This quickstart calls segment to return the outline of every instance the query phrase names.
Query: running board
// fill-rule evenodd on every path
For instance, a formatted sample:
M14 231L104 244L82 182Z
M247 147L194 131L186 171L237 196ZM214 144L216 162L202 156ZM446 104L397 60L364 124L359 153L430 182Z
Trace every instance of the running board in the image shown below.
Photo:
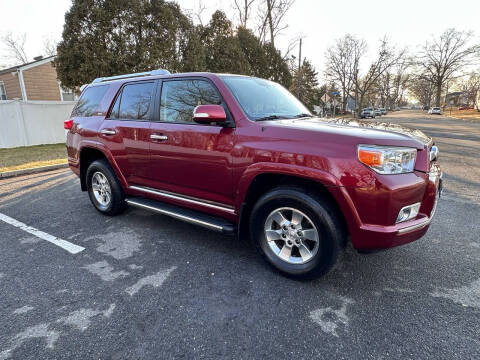
M124 199L127 204L139 208L148 210L172 217L186 222L204 227L215 231L233 235L236 231L236 226L224 219L193 210L184 208L170 204L160 202L155 200L137 197Z

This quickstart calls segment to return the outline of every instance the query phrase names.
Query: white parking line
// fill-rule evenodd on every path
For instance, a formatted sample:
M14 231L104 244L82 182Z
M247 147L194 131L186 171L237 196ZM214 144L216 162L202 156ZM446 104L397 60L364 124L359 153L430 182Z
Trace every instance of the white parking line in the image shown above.
M28 233L62 248L72 254L76 254L81 252L86 249L82 247L69 242L65 240L61 239L49 234L27 225L10 217L0 213L0 220L23 230Z

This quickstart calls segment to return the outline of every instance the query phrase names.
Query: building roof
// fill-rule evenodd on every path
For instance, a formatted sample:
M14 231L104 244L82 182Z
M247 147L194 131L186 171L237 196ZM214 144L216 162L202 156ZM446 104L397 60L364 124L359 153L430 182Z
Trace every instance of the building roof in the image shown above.
M56 55L52 55L52 56L45 57L31 62L15 66L0 70L0 75L5 73L12 72L19 70L24 70L24 68L30 68L50 62L54 60L55 56Z
M459 91L455 92L447 93L446 97L447 96L451 96L449 97L454 96L458 96L463 94L465 92Z

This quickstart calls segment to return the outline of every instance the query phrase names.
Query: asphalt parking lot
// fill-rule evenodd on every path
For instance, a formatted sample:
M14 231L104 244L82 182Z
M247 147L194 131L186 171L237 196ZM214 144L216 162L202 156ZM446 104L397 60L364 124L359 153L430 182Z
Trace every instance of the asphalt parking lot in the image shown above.
M427 235L414 243L375 254L361 255L348 247L341 263L324 278L311 282L290 281L269 269L245 241L225 236L166 217L131 208L118 217L104 217L94 210L86 193L81 192L78 180L68 169L0 180L0 284L0 359L228 359L282 359L286 358L371 359L480 359L480 124L411 112L391 114L376 120L406 123L434 136L440 151L440 162L444 171L445 193L438 206L437 214ZM85 249L75 253L43 239L41 231Z

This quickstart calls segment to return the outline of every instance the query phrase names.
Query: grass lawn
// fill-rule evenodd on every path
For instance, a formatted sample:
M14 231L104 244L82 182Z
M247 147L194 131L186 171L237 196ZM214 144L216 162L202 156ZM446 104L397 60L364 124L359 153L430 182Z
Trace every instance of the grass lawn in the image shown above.
M66 163L67 161L67 155L65 143L54 144L23 147L0 149L0 172L4 172L51 165Z
M443 113L446 116L463 119L470 120L475 120L480 121L480 111L479 113L476 109L462 110L457 110L457 108L452 108L451 110L447 107Z

